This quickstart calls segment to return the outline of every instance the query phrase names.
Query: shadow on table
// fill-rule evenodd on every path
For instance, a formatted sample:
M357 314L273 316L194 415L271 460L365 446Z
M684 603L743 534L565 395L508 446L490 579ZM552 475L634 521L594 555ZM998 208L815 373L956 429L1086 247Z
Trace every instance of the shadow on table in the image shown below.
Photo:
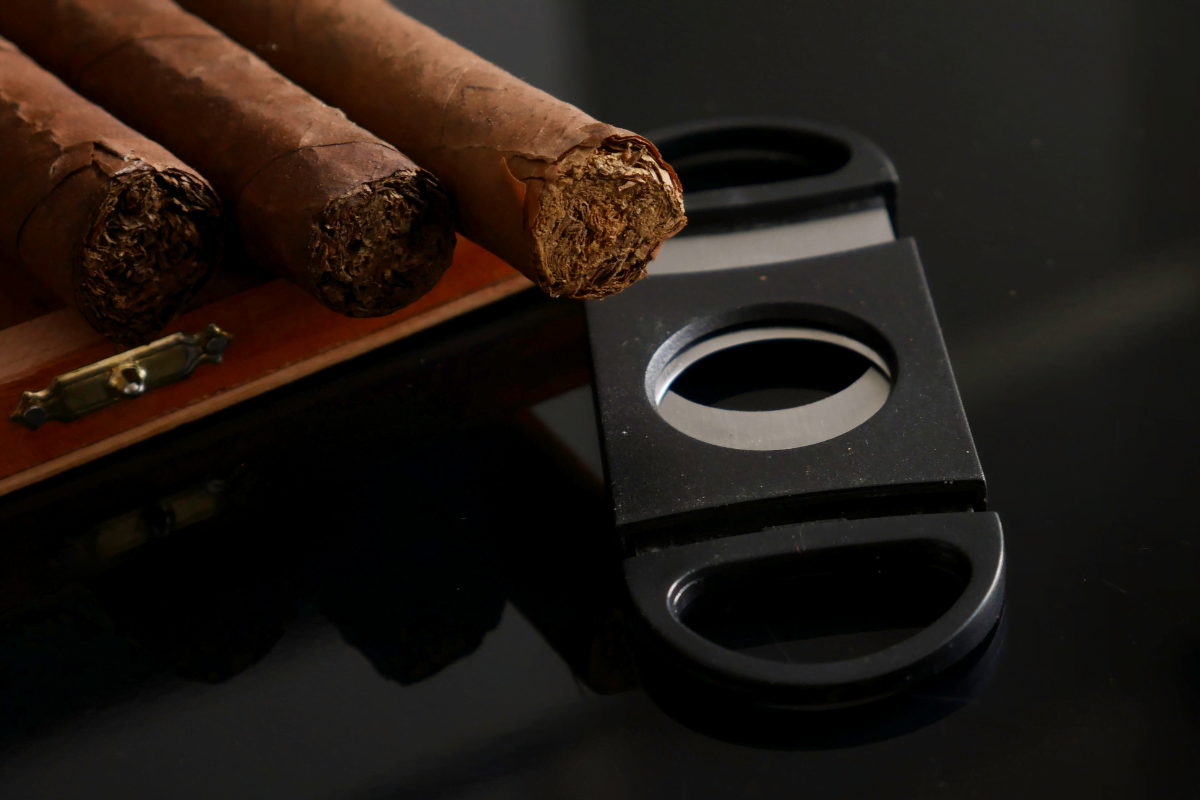
M216 684L250 669L272 650L294 617L320 613L387 679L407 686L426 679L478 649L509 601L534 625L586 688L600 695L628 691L642 684L661 709L685 726L715 738L758 747L802 749L844 747L896 736L934 722L963 706L986 680L1002 646L1004 622L985 644L951 671L909 692L860 707L831 711L790 711L750 705L642 652L636 664L627 635L624 591L607 502L598 483L528 417L517 424L495 425L408 442L404 448L369 454L314 449L292 452L195 484L97 526L59 552L56 569L64 576L60 588L0 619L0 737L16 740L75 712L117 700L171 676Z
M19 739L55 719L121 698L172 675L208 683L223 682L251 668L273 649L293 617L320 613L387 679L406 685L422 681L476 650L510 601L539 629L588 686L604 694L634 685L616 604L616 555L610 551L602 493L543 447L530 427L500 425L437 437L372 454L318 449L289 453L187 486L102 522L66 542L48 567L34 566L59 580L42 579L41 591L0 616L0 738Z
M994 670L1003 647L1007 620L1005 616L982 644L947 671L901 693L861 705L831 709L791 709L767 707L746 702L729 691L710 684L661 659L645 656L640 659L642 681L652 700L669 716L692 730L723 741L754 747L787 750L814 750L846 748L897 737L935 723L970 703L986 684Z

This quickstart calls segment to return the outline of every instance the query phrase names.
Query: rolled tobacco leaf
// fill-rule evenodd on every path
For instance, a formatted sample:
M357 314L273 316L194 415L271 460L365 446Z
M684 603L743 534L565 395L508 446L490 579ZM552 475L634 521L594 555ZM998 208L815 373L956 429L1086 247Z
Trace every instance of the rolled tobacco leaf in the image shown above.
M182 161L75 93L8 42L0 38L0 252L70 304L74 304L95 329L121 345L133 346L154 338L192 296L211 273L219 257L223 227L220 200L206 181Z
M168 0L4 0L0 5L0 30L79 91L197 165L232 206L247 249L260 263L296 282L330 309L352 316L382 316L411 303L433 287L451 262L455 240L452 205L436 179L392 146L348 121L343 113L322 103L220 32Z
M401 149L439 176L455 198L464 234L509 262L551 295L590 298L615 294L641 277L663 242L686 225L679 181L651 143L636 134L604 124L512 76L393 8L386 0L181 0L182 4L260 54L276 68Z

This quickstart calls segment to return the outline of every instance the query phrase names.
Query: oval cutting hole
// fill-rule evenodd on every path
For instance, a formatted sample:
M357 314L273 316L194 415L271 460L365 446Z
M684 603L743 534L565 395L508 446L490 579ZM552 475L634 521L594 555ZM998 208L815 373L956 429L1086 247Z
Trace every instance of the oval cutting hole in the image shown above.
M872 362L861 354L829 342L799 339L780 339L754 342L724 349L705 357L688 367L671 383L670 390L693 403L714 408L741 411L767 411L799 407L827 398L847 388L873 367Z
M851 153L842 142L814 133L757 126L744 127L702 132L669 141L662 149L662 155L669 161L679 177L685 193L744 186L767 184L829 174L839 169L849 161Z
M674 608L681 621L695 632L718 645L754 657L791 663L822 663L866 656L906 640L938 620L962 594L970 577L969 563L956 551L934 543L908 542L895 544L839 548L768 562L741 566L707 576L686 588L677 599Z
M891 392L891 373L885 361L874 351L850 337L825 330L795 327L739 328L705 338L679 352L648 380L647 387L662 419L681 432L705 443L740 450L780 450L807 446L835 438L862 424L882 408Z

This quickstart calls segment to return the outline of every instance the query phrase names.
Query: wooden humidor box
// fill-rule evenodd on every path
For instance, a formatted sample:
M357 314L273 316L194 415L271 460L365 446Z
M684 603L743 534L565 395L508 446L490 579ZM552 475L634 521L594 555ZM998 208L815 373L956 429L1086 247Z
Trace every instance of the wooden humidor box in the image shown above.
M202 364L187 378L68 422L49 421L34 431L7 417L25 392L45 389L56 376L112 356L117 351L109 341L92 330L76 311L54 298L16 268L0 264L0 430L0 497L11 492L240 402L529 287L531 283L497 258L461 236L452 265L440 283L418 302L387 317L351 319L326 309L291 283L266 276L240 259L229 259L188 310L163 332L197 333L213 322L235 337L218 365Z

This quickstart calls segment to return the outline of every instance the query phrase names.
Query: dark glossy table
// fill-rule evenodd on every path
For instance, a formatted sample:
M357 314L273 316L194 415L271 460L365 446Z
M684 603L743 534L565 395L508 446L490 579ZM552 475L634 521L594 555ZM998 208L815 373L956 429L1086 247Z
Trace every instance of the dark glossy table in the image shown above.
M705 715L700 700L651 701L627 652L602 496L593 471L579 308L524 295L5 500L0 514L0 798L343 798L1190 797L1200 795L1200 543L1196 512L1200 323L1200 48L1200 6L1173 2L1007 3L590 2L420 2L407 7L479 51L610 121L639 130L713 115L796 115L852 127L881 144L901 173L900 231L917 237L990 487L990 507L1003 515L1010 561L1005 621L985 654L909 702L850 720ZM102 561L78 556L99 523L212 479L222 479L228 511Z

